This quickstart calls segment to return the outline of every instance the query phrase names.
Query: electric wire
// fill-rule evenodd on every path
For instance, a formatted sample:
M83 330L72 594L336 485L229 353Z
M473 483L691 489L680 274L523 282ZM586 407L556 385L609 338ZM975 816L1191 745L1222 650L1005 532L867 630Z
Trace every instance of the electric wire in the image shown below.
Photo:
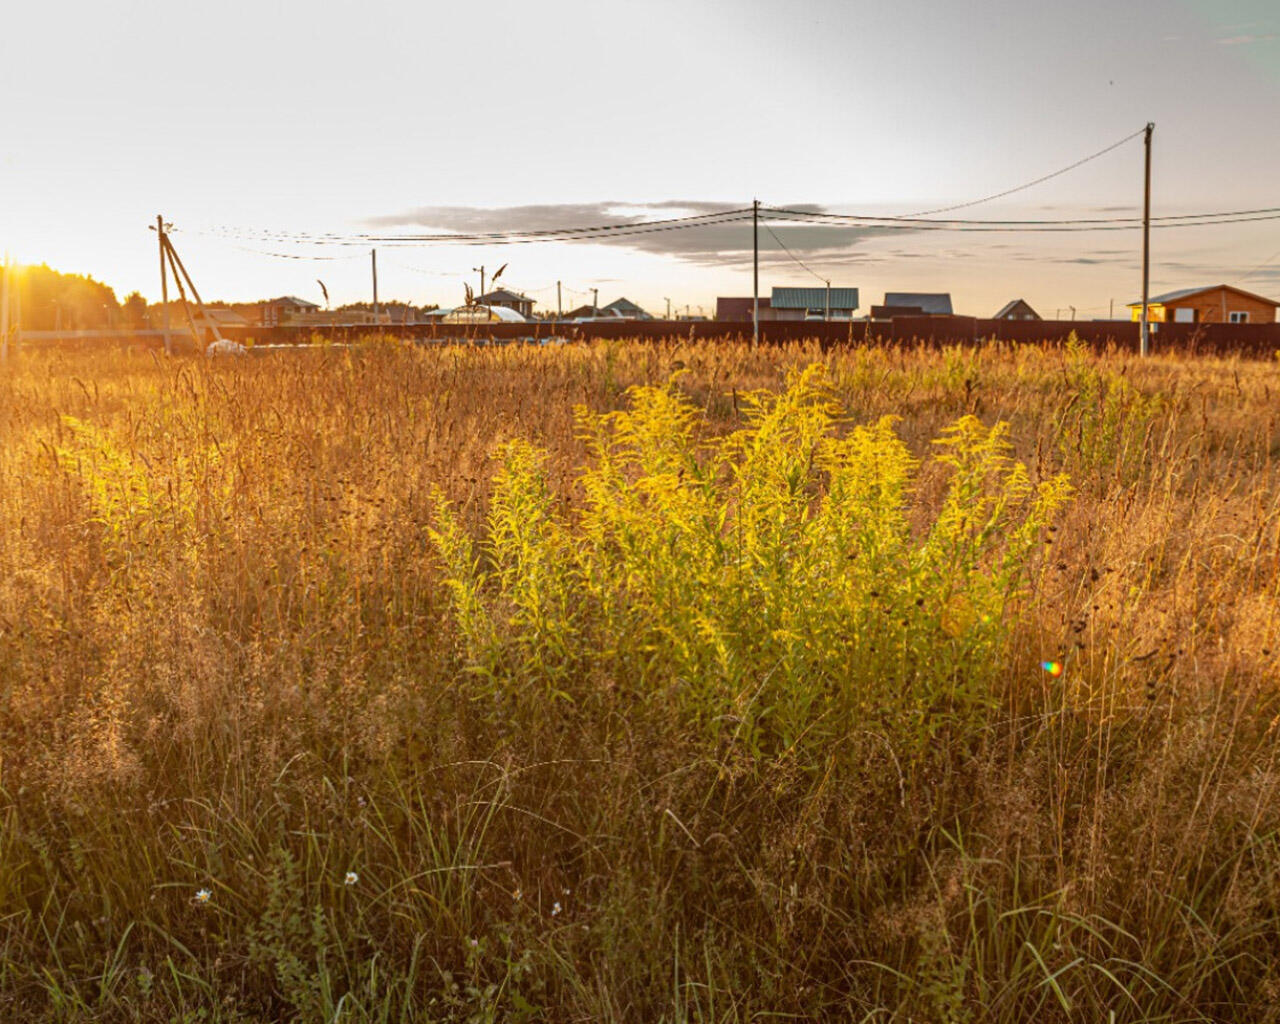
M922 217L976 206L1015 194L1058 177L1113 151L1128 142L1143 135L1147 131L1145 127L1096 152L1058 170L1021 185L978 199L929 210L921 211L908 216L914 217Z
M765 227L767 232L789 257L807 272L818 280L829 286L829 281L818 274L810 268L789 249L773 231L766 222Z
M781 219L828 227L857 227L887 231L938 231L1004 233L1048 233L1133 231L1142 229L1142 222L1083 220L1045 221L966 221L962 222L911 220L896 221L890 218L878 218L850 215L813 214L802 211L768 208L766 212L780 215ZM1185 215L1160 219L1152 218L1152 230L1200 227L1230 224L1265 222L1280 220L1280 208L1275 211L1238 211L1258 215L1236 216L1215 214ZM1193 215L1207 219L1189 220Z
M355 245L439 242L500 244L518 242L569 239L580 240L596 236L610 236L649 233L666 230L678 230L705 225L709 226L746 219L751 213L751 208L739 208L679 218L605 225L590 225L567 228L487 232L454 232L381 234L359 233L313 233L222 227L204 233L325 245L332 244Z
M1015 219L928 219L916 217L882 216L862 214L847 214L774 207L761 207L761 212L776 214L783 218L834 226L847 223L862 226L902 226L925 229L977 227L998 228L1034 228L1079 227L1090 230L1111 227L1129 228L1141 226L1143 217L1109 218ZM1192 226L1202 223L1231 223L1250 218L1264 220L1280 217L1280 207L1263 207L1250 209L1206 212L1202 213L1163 215L1150 218L1152 226Z
M1280 255L1280 250L1278 250L1260 263L1250 269L1246 274L1235 281L1237 285L1249 280L1261 270L1267 267L1277 259Z

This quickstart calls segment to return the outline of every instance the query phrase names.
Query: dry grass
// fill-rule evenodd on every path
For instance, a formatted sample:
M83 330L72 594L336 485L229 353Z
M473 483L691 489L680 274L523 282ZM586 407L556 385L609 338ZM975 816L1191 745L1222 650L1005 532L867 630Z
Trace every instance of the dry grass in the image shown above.
M1280 1021L1280 773L1276 769L1280 632L1279 368L1276 364L1094 356L1077 349L841 350L603 344L551 349L372 346L279 354L216 365L119 352L90 357L28 354L0 371L0 1020L191 1021L655 1020ZM547 694L505 705L462 642L432 538L439 492L457 509L462 530L481 538L499 442L525 438L547 450L546 482L558 508L580 509L588 447L575 428L574 405L599 413L625 408L629 386L677 381L713 436L742 428L748 391L783 389L787 372L819 360L854 424L890 415L921 466L910 515L929 523L946 496L948 469L929 460L932 440L963 415L1004 422L1034 484L1066 471L1076 490L1031 562L978 717L940 728L925 745L904 738L893 703L836 737L817 729L784 749L689 724L678 700L642 699L595 660L578 658L572 701ZM1065 662L1059 678L1039 670L1040 660Z

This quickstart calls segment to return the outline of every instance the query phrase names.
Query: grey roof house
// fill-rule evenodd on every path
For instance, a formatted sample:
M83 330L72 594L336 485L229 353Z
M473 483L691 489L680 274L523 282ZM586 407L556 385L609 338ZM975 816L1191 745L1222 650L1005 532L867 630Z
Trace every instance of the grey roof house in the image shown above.
M886 292L884 306L895 310L912 311L919 310L922 314L933 315L954 315L950 293L896 293Z

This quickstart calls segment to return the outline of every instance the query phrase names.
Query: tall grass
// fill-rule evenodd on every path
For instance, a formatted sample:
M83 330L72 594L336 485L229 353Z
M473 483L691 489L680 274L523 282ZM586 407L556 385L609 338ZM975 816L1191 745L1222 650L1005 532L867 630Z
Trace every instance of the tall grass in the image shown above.
M560 348L371 347L291 353L214 366L121 352L80 359L28 353L0 379L0 1019L17 1021L504 1020L1264 1021L1280 1019L1280 802L1277 754L1280 545L1274 364L1091 355L1079 349L839 350L601 344Z

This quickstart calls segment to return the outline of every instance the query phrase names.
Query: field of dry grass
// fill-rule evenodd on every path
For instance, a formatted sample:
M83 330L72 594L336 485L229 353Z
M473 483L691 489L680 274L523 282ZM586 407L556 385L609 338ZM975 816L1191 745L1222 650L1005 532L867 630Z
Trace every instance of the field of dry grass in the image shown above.
M1269 1021L1280 1021L1280 423L1280 364L1096 355L1072 346L925 350L602 343L560 347L405 347L388 342L208 363L138 353L26 354L0 369L0 1021L46 1021Z

